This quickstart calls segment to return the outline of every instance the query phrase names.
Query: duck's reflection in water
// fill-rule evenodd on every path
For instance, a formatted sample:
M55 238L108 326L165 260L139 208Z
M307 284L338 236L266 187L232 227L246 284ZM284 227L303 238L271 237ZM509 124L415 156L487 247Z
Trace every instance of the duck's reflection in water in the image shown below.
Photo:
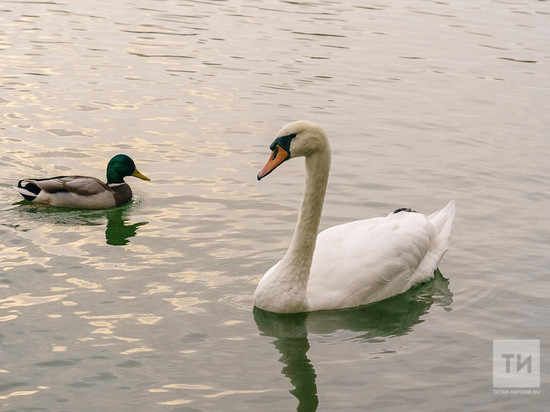
M309 349L308 333L321 334L329 334L339 330L347 330L360 333L356 339L369 340L405 335L410 332L416 324L422 322L421 317L428 312L433 303L448 308L452 302L452 294L449 289L447 280L437 270L434 279L397 296L372 304L356 308L296 314L274 314L254 307L254 318L262 335L277 338L272 342L281 355L280 361L284 364L282 372L290 381L294 388L290 391L298 400L297 411L316 411L319 403L316 382L317 375L314 366L306 355Z
M131 224L127 224L129 220L128 215L128 208L122 207L112 209L105 211L107 222L105 233L106 243L110 245L125 245L129 243L129 239L135 236L139 227L149 223L147 222L140 222Z
M44 222L57 225L80 226L102 226L106 219L105 237L107 245L127 245L132 237L136 236L137 231L139 227L147 224L148 222L129 223L134 202L132 201L125 205L109 209L92 210L86 209L72 209L59 207L35 206L26 201L15 202L17 212L24 215L21 220L37 222Z

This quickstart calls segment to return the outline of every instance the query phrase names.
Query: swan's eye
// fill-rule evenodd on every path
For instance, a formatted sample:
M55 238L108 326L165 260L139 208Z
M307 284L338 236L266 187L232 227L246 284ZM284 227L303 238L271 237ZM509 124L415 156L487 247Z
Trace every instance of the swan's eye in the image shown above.
M279 146L287 152L290 153L290 145L292 141L297 135L296 133L294 133L276 138L270 146L270 150L274 151L274 156L276 156L278 149Z
M274 160L277 156L279 148L279 147L280 146L276 145L272 152L272 155L271 160Z

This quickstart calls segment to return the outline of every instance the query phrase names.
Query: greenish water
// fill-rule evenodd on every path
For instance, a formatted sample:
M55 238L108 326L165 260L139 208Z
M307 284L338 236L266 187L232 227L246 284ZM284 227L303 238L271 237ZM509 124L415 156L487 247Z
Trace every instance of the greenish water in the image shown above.
M410 2L405 5L382 2L153 1L101 2L3 2L0 6L0 282L0 410L235 411L368 411L546 410L548 405L550 256L549 193L550 11L549 2ZM292 235L303 186L303 161L292 162L258 183L255 176L269 156L269 145L283 124L300 118L316 121L328 132L334 154L321 227L326 227L352 220L385 215L400 206L431 213L456 198L457 210L451 245L435 280L389 300L355 309L288 316L274 315L252 308L253 291L262 274L284 254ZM128 178L135 195L131 204L104 212L39 208L25 203L11 187L21 178L76 174L104 177L107 160L116 153L128 153L151 182ZM495 339L540 339L540 394L498 394L493 391L493 343Z

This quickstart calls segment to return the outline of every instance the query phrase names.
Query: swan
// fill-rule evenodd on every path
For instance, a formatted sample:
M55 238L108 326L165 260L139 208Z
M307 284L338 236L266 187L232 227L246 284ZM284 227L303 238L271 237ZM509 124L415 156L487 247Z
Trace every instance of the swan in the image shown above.
M263 275L254 293L254 306L267 311L279 313L297 313L353 307L379 301L406 291L414 285L431 279L441 259L447 250L455 213L455 203L452 199L444 208L428 216L406 209L399 209L387 216L355 221L332 227L318 233L331 162L330 144L324 131L314 123L306 121L296 121L284 126L269 148L272 152L269 159L257 176L259 181L287 160L305 156L306 177L303 197L294 234L284 257Z
M107 166L107 184L93 177L83 176L60 176L49 178L20 180L14 188L27 200L33 203L61 207L91 209L104 209L122 205L129 202L132 198L132 191L129 185L124 181L124 177L131 176L137 177L143 180L150 181L150 179L138 171L133 160L128 155L118 154L111 159Z

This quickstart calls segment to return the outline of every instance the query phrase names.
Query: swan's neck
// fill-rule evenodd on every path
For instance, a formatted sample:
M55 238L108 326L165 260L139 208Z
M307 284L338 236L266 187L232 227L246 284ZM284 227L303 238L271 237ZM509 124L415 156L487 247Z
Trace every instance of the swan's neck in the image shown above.
M305 159L306 171L306 176L304 193L300 209L294 234L289 248L283 259L286 265L297 270L305 283L306 286L308 278L315 247L323 206L326 190L330 166L330 152L319 152Z
M330 149L327 144L326 150L317 152L305 159L306 169L305 188L295 231L289 248L282 260L263 277L255 293L255 305L268 311L284 313L308 312L307 287L325 195L330 167Z

